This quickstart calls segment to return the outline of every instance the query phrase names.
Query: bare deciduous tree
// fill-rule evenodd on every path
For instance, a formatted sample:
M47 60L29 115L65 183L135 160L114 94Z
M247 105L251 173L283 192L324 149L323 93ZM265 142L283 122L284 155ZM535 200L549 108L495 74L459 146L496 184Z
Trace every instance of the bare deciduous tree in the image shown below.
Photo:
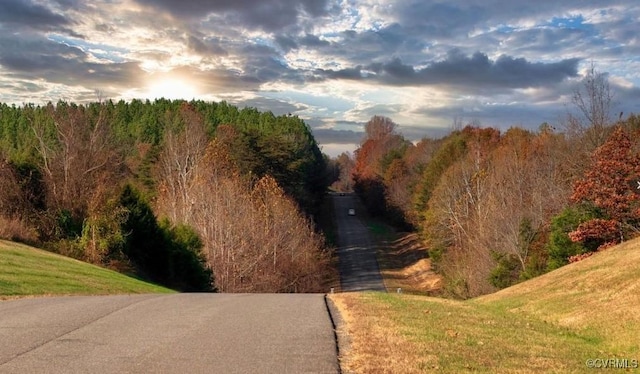
M121 154L117 150L117 145L112 135L103 106L99 105L97 114L89 113L89 108L60 102L56 107L51 104L46 108L53 123L32 121L32 129L37 139L38 145L37 149L42 159L42 169L48 190L47 198L49 205L61 210L68 210L78 217L85 215L98 185L106 180L110 180L117 173L123 162Z
M397 127L397 124L387 117L381 116L373 116L367 123L365 126L365 131L366 135L365 140L379 140L389 135L394 134Z
M339 172L338 181L334 182L332 187L337 190L347 192L353 190L353 186L354 184L352 174L355 162L352 156L348 153L342 153L337 157L336 162L337 167Z
M441 178L429 202L429 210L426 215L426 231L432 239L431 245L446 249L439 265L450 290L458 296L471 297L494 291L494 286L488 281L501 260L506 260L509 267L515 264L514 273L507 275L506 283L517 280L519 274L528 270L533 243L551 217L560 211L566 202L571 187L564 180L560 161L555 159L556 138L553 134L545 133L536 135L520 129L510 129L500 140L500 144L493 148L490 143L471 144L465 157L450 167Z
M554 143L551 134L535 135L520 129L512 129L504 136L502 144L493 154L492 168L489 176L491 189L490 210L492 233L490 240L495 251L512 256L518 260L521 273L526 270L533 240L543 227L566 203L569 191L569 185L563 181L562 172L558 160L555 160L553 151Z
M299 213L296 203L287 196L272 177L266 176L256 181L241 175L231 159L227 142L233 144L233 132L227 131L223 137L225 142L215 138L209 145L188 179L186 187L193 202L189 207L189 214L182 214L178 211L176 223L186 223L195 228L203 241L206 258L215 275L217 288L223 292L301 292L320 291L328 260L321 237L315 233L310 222ZM180 194L162 194L158 204L163 214L172 208L170 198L181 198Z
M193 179L198 165L205 152L208 140L203 118L191 105L184 103L180 109L175 115L167 114L165 120L164 147L159 162L159 171L161 178L160 193L167 196L161 200L169 204L163 210L173 222L189 222L190 218L191 206L195 203L191 191Z
M4 160L2 156L0 156L0 216L12 216L20 208L18 203L21 199L20 189L19 184L13 169L9 163Z
M613 102L613 94L610 87L607 74L596 70L593 62L582 82L582 86L574 90L572 98L572 102L578 110L582 119L576 117L570 116L569 121L570 130L576 131L585 137L588 142L592 150L603 144L608 136L607 128L611 122L611 114Z

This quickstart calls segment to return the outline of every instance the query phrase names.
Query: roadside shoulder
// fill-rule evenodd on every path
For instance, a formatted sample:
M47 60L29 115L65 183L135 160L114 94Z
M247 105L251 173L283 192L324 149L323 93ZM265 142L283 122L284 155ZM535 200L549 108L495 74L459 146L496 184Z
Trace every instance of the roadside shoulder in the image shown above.
M351 342L347 331L345 322L341 312L330 295L325 295L325 304L332 324L336 346L336 350L338 361L339 373L350 374L351 372L346 370L343 361L345 352L347 352L350 348Z

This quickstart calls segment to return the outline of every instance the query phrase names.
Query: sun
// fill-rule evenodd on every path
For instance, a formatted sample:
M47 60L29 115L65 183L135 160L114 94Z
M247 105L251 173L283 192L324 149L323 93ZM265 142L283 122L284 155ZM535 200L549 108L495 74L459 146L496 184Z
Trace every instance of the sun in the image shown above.
M181 99L190 100L196 98L198 95L198 89L196 85L187 79L175 77L165 77L152 79L148 86L148 95L153 98L163 98L173 100Z

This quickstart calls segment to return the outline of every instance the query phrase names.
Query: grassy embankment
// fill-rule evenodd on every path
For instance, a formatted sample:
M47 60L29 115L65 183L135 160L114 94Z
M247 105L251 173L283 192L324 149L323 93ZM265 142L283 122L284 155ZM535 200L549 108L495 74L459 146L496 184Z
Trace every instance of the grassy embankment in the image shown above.
M113 271L21 244L0 240L0 299L30 296L59 295L86 295L132 293L169 293L174 291L152 284L141 281Z
M454 373L463 372L506 372L521 373L554 372L588 372L587 359L626 359L631 369L640 359L640 240L634 240L534 279L487 296L465 301L456 301L423 296L373 293L348 293L332 295L345 320L342 332L347 334L352 342L341 359L346 372L373 373L377 372L402 373L438 371Z

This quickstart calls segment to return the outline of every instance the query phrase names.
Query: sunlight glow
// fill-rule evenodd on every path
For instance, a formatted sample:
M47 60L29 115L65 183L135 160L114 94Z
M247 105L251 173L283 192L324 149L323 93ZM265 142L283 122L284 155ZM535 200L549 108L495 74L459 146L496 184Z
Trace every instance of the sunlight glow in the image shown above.
M167 78L153 79L152 81L148 86L148 96L152 98L163 98L172 100L181 99L190 100L196 98L198 95L198 87L192 82L188 80L175 77L165 77Z

